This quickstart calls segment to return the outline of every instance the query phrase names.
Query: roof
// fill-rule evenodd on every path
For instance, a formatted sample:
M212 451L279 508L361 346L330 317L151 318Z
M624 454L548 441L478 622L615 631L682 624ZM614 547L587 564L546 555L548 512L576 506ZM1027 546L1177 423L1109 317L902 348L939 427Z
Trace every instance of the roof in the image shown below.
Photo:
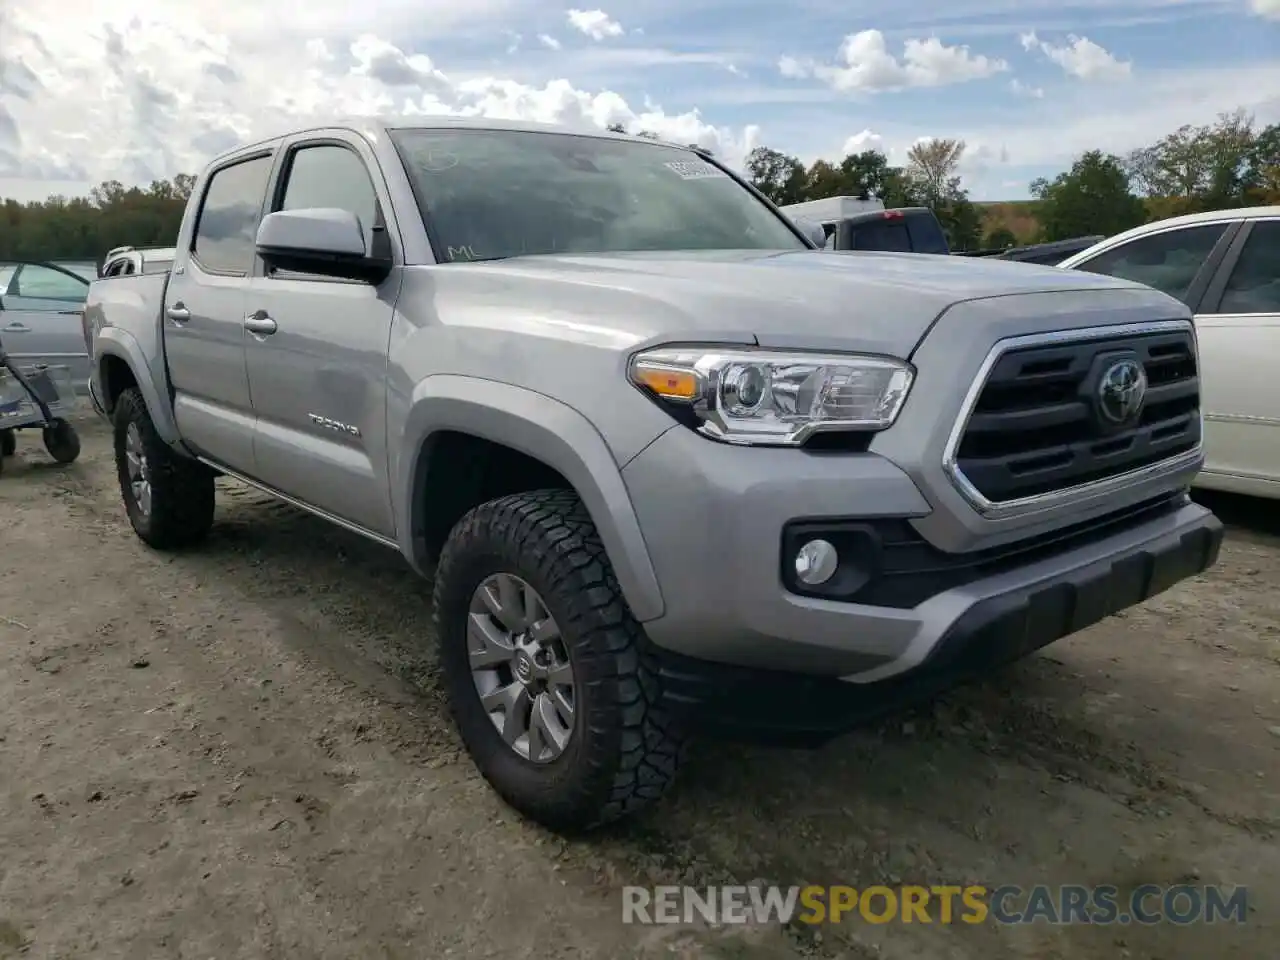
M1197 224L1218 222L1224 220L1230 220L1280 216L1280 205L1240 208L1229 208L1184 215L1150 222L1131 229L1123 234L1136 236L1150 231Z
M444 115L413 115L409 116L339 116L283 128L269 136L245 142L210 159L215 162L253 148L265 146L284 137L306 132L339 129L348 129L364 135L371 140L376 140L389 131L409 129L467 129L518 132L539 132L633 141L661 145L683 150L691 150L687 144L617 133L589 124L573 125L478 117L464 117Z

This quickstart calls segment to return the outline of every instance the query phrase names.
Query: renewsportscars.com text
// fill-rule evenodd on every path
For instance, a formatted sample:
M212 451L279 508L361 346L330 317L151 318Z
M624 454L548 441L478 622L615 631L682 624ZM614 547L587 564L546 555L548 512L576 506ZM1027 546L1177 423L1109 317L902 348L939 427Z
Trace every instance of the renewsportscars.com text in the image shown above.
M623 887L623 922L643 924L714 923L865 923L1012 924L1150 924L1244 923L1247 913L1247 888L1185 885L1168 886L1144 885L1127 891L1112 885L1015 886L872 886L861 889L849 886L777 886L746 885L699 888L673 886Z

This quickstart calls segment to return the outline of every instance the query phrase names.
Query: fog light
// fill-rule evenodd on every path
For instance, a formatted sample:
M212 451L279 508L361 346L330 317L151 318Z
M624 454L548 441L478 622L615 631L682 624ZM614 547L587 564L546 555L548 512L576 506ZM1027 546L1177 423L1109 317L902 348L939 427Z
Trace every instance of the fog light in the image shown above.
M838 554L834 546L826 540L816 539L804 544L798 552L795 561L795 569L798 580L805 585L814 586L822 584L831 578L835 572L838 564Z

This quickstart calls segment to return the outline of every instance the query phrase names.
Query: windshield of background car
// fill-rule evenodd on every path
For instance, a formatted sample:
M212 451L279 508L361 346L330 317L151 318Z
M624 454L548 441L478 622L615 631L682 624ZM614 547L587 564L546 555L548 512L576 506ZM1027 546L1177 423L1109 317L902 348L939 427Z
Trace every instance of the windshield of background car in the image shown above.
M520 131L424 129L395 131L391 136L409 173L440 253L451 263L528 255L731 249L806 250L794 232L737 181L693 152L659 144L564 134Z

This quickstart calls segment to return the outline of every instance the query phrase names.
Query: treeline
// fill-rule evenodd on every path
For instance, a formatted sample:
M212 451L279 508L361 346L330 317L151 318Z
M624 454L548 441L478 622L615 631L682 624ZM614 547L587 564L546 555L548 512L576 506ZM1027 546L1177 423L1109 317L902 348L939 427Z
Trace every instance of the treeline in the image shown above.
M985 204L972 201L960 175L966 144L959 140L931 140L912 146L902 167L891 165L885 155L874 150L851 154L838 161L819 160L807 166L794 157L766 147L755 148L746 159L747 176L771 199L782 204L833 196L877 197L890 207L922 205L932 208L942 223L954 250L969 250L1117 232L1147 221L1201 210L1280 203L1280 124L1259 127L1248 113L1238 109L1205 126L1183 126L1154 143L1122 157L1096 150L1087 152L1053 180L1039 179L1030 184L1033 202ZM58 197L24 204L8 199L0 206L0 259L96 259L117 245L151 246L173 244L195 178L180 174L171 181L157 181L145 188L124 186L116 180L100 184L85 198Z
M88 197L67 198L56 196L42 202L21 203L7 198L0 207L0 259L65 260L97 260L113 247L126 244L140 247L173 245L178 231L186 202L194 183L194 177L179 174L172 180L155 181L148 188L126 187L118 181L108 181L92 189Z
M1087 152L1053 180L1038 179L1029 186L1034 200L1028 203L973 204L959 174L967 147L961 140L933 140L912 146L902 167L892 166L881 152L871 151L851 154L837 162L819 160L808 166L796 158L764 146L748 155L747 170L755 185L779 204L836 196L879 198L888 206L929 205L942 222L953 249L993 248L1097 234L1110 235L1151 220L1206 210L1280 203L1280 123L1259 128L1250 114L1239 109L1203 126L1185 125L1154 143L1122 157L1096 150Z

